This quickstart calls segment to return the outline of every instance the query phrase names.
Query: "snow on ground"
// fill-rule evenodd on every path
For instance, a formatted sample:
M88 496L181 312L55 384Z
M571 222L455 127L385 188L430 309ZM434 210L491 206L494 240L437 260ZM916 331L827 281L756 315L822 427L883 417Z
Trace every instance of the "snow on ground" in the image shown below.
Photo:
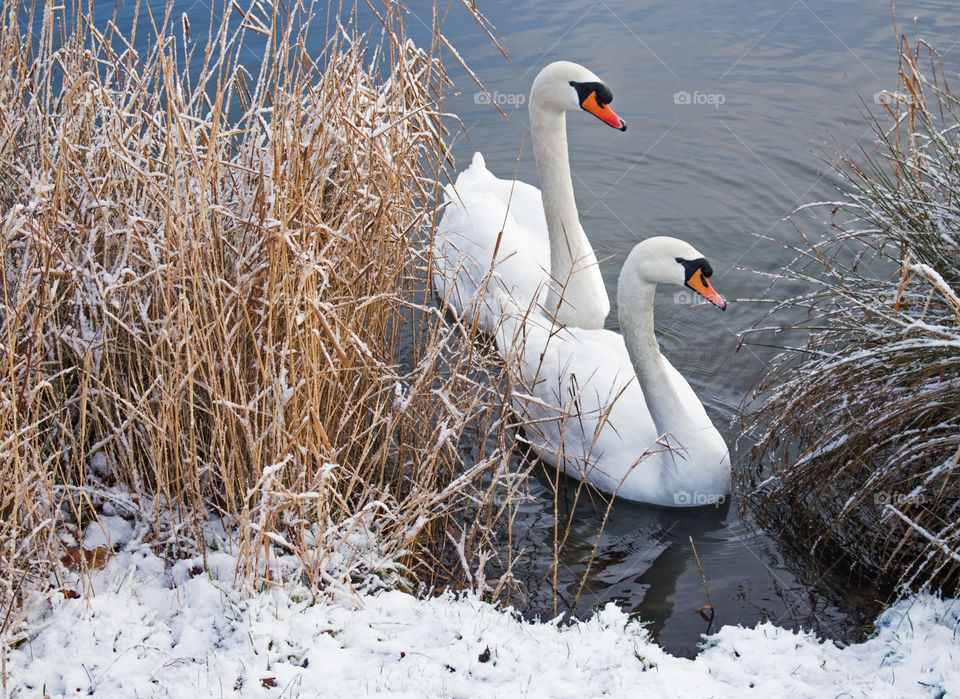
M312 605L307 590L293 584L243 596L232 585L235 560L225 554L210 554L212 574L199 571L198 561L183 561L169 569L144 547L118 555L93 575L92 589L78 599L60 598L36 620L40 632L8 653L6 687L12 696L197 697L355 696L382 692L404 696L736 696L960 696L960 601L917 595L887 610L878 620L876 635L866 642L846 647L764 623L752 629L724 626L695 660L672 657L651 641L643 628L611 603L588 621L569 624L521 622L510 613L473 598L448 595L424 600L396 591L358 597L359 604L329 598Z

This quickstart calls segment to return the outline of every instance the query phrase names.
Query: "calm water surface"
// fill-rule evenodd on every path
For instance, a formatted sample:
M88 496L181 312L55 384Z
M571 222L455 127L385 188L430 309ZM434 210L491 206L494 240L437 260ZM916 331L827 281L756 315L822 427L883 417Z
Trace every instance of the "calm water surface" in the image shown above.
M784 249L757 236L795 242L799 234L785 218L800 204L838 198L835 180L817 156L819 145L832 135L845 147L869 138L857 90L872 108L877 91L896 88L896 41L889 3L874 0L720 1L640 2L542 2L492 3L483 10L500 31L510 63L469 24L447 26L447 34L507 114L508 121L476 94L468 79L457 76L463 92L446 104L467 126L454 151L461 169L475 150L483 151L488 167L501 177L511 177L519 153L519 179L537 183L524 98L538 69L551 60L566 59L586 64L613 89L615 110L630 126L621 134L585 114L567 116L574 184L583 225L597 250L610 297L615 303L617 275L629 249L646 236L665 234L687 239L713 262L715 288L728 299L761 297L768 283L748 270L774 270L790 259ZM572 529L557 566L558 600L551 593L554 508L548 473L533 487L543 499L524 508L518 547L529 555L517 571L526 578L527 607L544 616L571 609L580 616L611 599L638 613L668 650L692 655L707 624L697 611L707 600L690 542L693 538L716 612L715 624L752 624L765 619L846 639L854 639L869 611L872 590L837 579L829 567L789 553L740 510L743 493L735 492L726 507L684 511L617 502L600 534L605 505L580 504L573 514L561 499L557 524ZM670 290L661 290L655 311L662 351L688 379L723 433L728 434L738 406L772 353L755 345L736 352L737 335L762 313L759 304L732 302L725 314L713 308L675 305ZM960 78L960 7L944 0L896 3L900 30L912 33L912 17L921 18L921 35L942 51L950 79ZM808 235L817 236L824 229L808 216L795 221ZM615 307L607 327L618 330ZM734 453L734 471L745 468ZM582 583L595 545L594 561Z
M525 102L533 76L549 61L567 58L587 65L613 89L615 110L630 126L623 134L584 114L570 114L568 124L574 184L583 225L597 249L610 298L615 302L617 275L628 251L642 238L663 233L687 239L713 262L715 287L731 302L728 311L674 304L672 292L662 290L655 313L662 350L693 386L725 435L743 397L772 354L756 345L736 352L737 335L761 314L759 305L735 300L762 296L766 283L748 270L774 270L790 259L783 249L756 236L792 241L798 234L784 219L800 204L837 198L836 183L817 157L817 145L832 134L845 146L868 137L855 87L872 107L875 92L896 87L896 44L889 3L875 0L801 0L633 2L626 0L534 0L482 3L482 10L498 29L510 63L454 3L443 31L507 113L508 120L477 94L470 78L451 61L446 62L461 93L449 96L444 108L459 115L465 126L453 147L459 170L468 164L473 150L483 151L488 167L501 177L511 177L519 155L519 179L537 183ZM828 567L788 553L741 512L742 492L724 506L679 510L616 502L601 533L605 503L580 503L574 513L562 496L555 513L549 473L530 484L539 499L524 505L517 522L515 548L525 552L514 572L523 579L523 600L510 600L532 615L553 616L554 610L586 615L596 606L615 600L647 620L658 639L672 652L693 654L707 625L697 611L707 600L689 539L694 540L716 611L715 624L752 624L768 618L784 626L812 628L838 638L854 638L869 592L834 580ZM960 78L960 12L951 0L898 1L899 29L912 33L911 18L920 17L922 36L942 50L950 79ZM405 23L416 41L429 42L433 3L411 1ZM198 37L210 12L207 3L177 2L175 17L186 11ZM571 527L556 570L558 597L552 595L554 527ZM814 237L823 229L812 219L799 218L800 228ZM251 66L258 64L263 48L252 44L245 53ZM112 4L97 9L101 21L113 14ZM322 20L315 38L318 55L323 44ZM132 5L120 5L119 17L132 13ZM607 327L618 330L615 307ZM734 470L744 468L734 453Z

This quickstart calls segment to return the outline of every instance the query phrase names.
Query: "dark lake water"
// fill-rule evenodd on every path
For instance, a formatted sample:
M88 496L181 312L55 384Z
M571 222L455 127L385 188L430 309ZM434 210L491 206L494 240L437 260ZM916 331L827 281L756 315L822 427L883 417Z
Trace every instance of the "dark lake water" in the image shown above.
M443 32L500 103L508 119L478 96L470 78L450 60L446 63L461 93L448 96L444 109L459 115L467 131L457 133L454 151L459 170L467 165L474 150L482 150L488 167L501 177L510 177L520 154L519 179L536 184L525 99L537 70L554 59L574 60L588 66L614 91L614 108L630 127L623 134L582 113L568 117L571 160L581 220L598 253L611 300L616 301L616 279L627 252L643 237L665 234L687 239L712 261L716 289L731 302L727 312L673 305L670 292L662 291L655 314L662 351L689 380L724 435L772 350L750 345L736 352L737 333L750 326L763 310L758 304L735 300L762 296L767 282L748 270L774 270L790 259L785 250L756 236L796 241L798 232L785 219L799 204L837 198L836 182L816 155L819 144L833 135L845 147L869 137L857 91L874 108L873 94L896 86L896 41L890 4L876 0L682 0L656 3L621 0L534 0L484 3L481 9L498 30L510 63L454 2ZM557 567L557 599L551 592L554 520L553 493L544 477L530 485L539 500L525 505L518 521L516 547L526 553L516 572L523 580L524 600L510 600L529 613L553 617L554 610L588 614L591 608L615 600L647 620L658 639L672 652L692 654L707 626L697 610L707 601L689 539L693 537L716 611L715 625L771 620L786 626L811 628L838 638L853 638L870 592L835 580L829 567L789 553L740 510L744 493L734 492L732 504L689 511L616 503L601 535L602 510L582 504L572 514L561 499L558 524L571 530ZM953 0L898 1L899 30L913 36L913 17L921 19L920 34L943 52L948 78L960 79L960 13ZM409 2L405 22L415 41L429 42L434 3ZM207 2L177 2L176 16L186 12L198 37L210 12ZM795 221L809 235L819 235L823 227L806 216ZM252 44L246 54L253 67L262 48ZM579 590L593 547L597 546L590 574ZM102 21L115 11L105 3L96 13ZM132 4L118 7L120 19L132 12ZM618 329L615 307L607 327ZM315 49L322 50L322 21ZM361 25L373 18L361 10ZM734 471L744 468L734 453Z
M896 87L897 47L890 4L873 0L720 1L634 2L607 0L567 2L539 1L485 4L484 13L498 28L511 63L468 22L448 24L445 33L510 118L506 120L455 70L462 92L444 106L461 117L467 130L453 149L461 169L477 149L497 176L510 177L522 147L518 178L537 183L524 98L538 69L552 60L567 59L587 65L613 90L615 110L630 126L621 134L585 114L568 115L571 162L582 223L597 250L610 298L616 302L616 278L627 253L641 238L665 234L687 239L712 261L716 289L730 299L762 297L768 282L748 270L774 270L791 259L783 247L761 240L758 235L793 242L799 235L786 217L803 203L838 199L837 182L818 157L819 145L834 136L845 148L870 138L858 92L872 109L876 92ZM591 608L614 599L649 622L656 637L672 652L692 654L707 625L697 611L707 600L689 538L693 537L716 612L715 624L753 624L766 618L784 626L811 628L835 638L853 639L870 613L874 590L838 578L828 562L815 563L767 536L748 514L741 514L742 492L735 491L730 506L684 511L617 502L597 544L604 508L580 505L574 514L560 506L559 524L572 530L559 558L557 610L587 614ZM753 345L736 352L737 333L750 326L764 310L757 303L733 302L724 314L708 306L689 308L673 305L670 291L662 290L656 308L657 330L663 352L691 383L722 432L728 435L739 404L774 351ZM517 547L527 550L527 605L545 616L554 612L552 589L553 495L544 477L535 487L543 500L526 508ZM897 2L898 29L913 37L913 17L921 19L920 34L943 53L948 79L960 79L960 8L949 1ZM811 216L794 219L804 233L817 237L824 229ZM594 561L578 600L577 595L595 545ZM615 307L607 327L618 329ZM734 472L745 467L734 452Z

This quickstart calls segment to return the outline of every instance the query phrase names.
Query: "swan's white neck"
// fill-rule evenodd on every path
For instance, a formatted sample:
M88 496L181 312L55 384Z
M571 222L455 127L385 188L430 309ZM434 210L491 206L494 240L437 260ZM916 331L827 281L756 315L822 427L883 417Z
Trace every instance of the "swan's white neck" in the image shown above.
M609 302L593 249L580 224L571 177L567 144L565 112L542 107L533 95L529 108L534 150L542 194L551 251L550 274L554 281L548 292L547 310L560 324L586 328L602 328L609 309Z
M639 380L648 409L658 432L662 435L670 432L679 438L678 431L685 432L684 427L688 420L688 412L679 397L667 371L654 330L654 298L657 284L642 279L632 268L639 260L631 255L623 267L618 287L618 303L620 324L627 350Z
M717 495L726 494L729 483L729 456L725 442L703 411L698 400L695 405L686 403L678 390L677 376L661 353L654 331L654 298L657 284L642 276L644 257L650 253L642 245L636 247L623 266L618 286L619 318L625 345L639 381L647 408L659 435L667 437L671 450L663 455L659 486L665 492L672 488L674 497L681 492ZM668 497L664 504L671 504Z

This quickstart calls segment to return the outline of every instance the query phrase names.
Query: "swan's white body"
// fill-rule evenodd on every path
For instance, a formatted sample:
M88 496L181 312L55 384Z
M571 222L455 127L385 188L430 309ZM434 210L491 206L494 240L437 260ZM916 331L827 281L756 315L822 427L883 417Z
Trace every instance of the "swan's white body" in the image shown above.
M523 182L499 179L486 169L482 154L476 153L471 164L446 191L447 207L437 229L434 245L435 268L434 283L440 294L458 314L478 313L481 328L492 333L500 320L495 300L500 292L510 295L522 308L535 307L562 325L601 329L610 307L594 251L579 221L570 173L566 132L566 111L584 107L623 131L627 127L607 106L584 106L573 84L603 86L595 75L581 66L567 62L554 62L543 69L533 83L529 104L531 131L541 190Z
M667 506L690 506L719 502L730 489L730 462L727 447L690 385L660 352L653 330L653 297L657 282L684 284L683 269L674 259L703 260L691 246L673 238L652 238L637 245L624 264L618 287L619 314L623 336L612 331L557 327L544 317L523 312L503 295L499 299L505 311L496 337L518 385L512 397L513 407L523 419L525 436L541 459L578 479L587 480L601 490L631 500Z

